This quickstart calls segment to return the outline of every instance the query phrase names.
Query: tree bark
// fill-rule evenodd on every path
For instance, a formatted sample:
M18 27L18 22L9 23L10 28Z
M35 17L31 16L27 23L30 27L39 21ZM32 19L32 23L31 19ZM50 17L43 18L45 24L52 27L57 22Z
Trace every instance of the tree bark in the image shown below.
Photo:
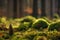
M53 6L53 2L54 1L50 0L50 19L54 18L53 17L53 8L52 10Z
M32 16L36 17L37 19L38 13L38 0L33 0L33 11Z
M17 16L17 0L13 0L14 2L14 8L13 9L14 13L13 17L16 18Z
M23 11L24 13L23 8L23 0L19 0L19 5L20 3L19 7L19 11L20 15L19 17L23 17Z
M60 0L58 0L58 14L60 17Z
M41 0L41 17L45 17L46 16L45 9L45 0Z

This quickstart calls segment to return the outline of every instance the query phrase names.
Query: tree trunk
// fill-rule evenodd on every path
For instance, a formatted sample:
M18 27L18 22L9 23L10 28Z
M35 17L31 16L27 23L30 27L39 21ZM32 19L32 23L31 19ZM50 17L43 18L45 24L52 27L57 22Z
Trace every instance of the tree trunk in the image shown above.
M13 17L16 18L17 16L17 0L13 0L14 2L14 10L13 8L14 13Z
M38 13L38 0L33 0L33 11L32 16L36 17L37 19Z
M41 17L45 17L46 16L45 9L45 0L41 0Z
M58 0L58 14L60 17L60 0Z
M19 17L23 17L23 0L19 0L19 5L20 3L19 7L19 11L20 15Z
M53 2L54 1L50 0L50 19L54 18L53 17L53 8L52 10L53 6Z

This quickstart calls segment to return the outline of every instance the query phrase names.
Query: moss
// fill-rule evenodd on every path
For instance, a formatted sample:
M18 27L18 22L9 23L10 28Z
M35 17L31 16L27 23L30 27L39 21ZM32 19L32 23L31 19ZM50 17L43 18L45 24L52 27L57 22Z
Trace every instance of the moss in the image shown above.
M45 20L49 23L53 22L49 19L50 18L45 17L41 18Z
M25 31L29 29L29 22L24 22L23 24L22 22L18 28L19 31Z
M60 31L59 28L60 30L60 22L56 22L51 24L50 25L48 30L50 31L54 31L55 30Z
M31 28L32 24L36 19L34 17L30 16L27 16L23 18L22 19L20 22L20 26L17 28L21 31L26 30L30 28Z
M46 20L42 19L37 19L32 25L33 28L39 30L43 29L48 28L49 24Z
M0 37L0 40L6 40L4 38Z
M56 13L53 15L55 19L58 19L59 17L60 16Z
M23 22L21 23L26 22L32 22L37 19L31 16L26 16L25 18L24 16L20 22Z
M44 36L37 36L32 40L46 40L48 39Z

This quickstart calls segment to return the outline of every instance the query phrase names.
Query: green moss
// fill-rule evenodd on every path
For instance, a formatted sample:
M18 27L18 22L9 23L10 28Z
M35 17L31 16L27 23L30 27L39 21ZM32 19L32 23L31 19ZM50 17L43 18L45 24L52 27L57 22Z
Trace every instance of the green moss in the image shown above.
M46 20L42 19L37 19L32 25L32 27L38 30L39 30L43 29L48 28L49 24Z
M49 29L48 30L52 31L56 30L59 31L60 27L60 22L58 22L50 24Z
M32 40L46 40L48 39L44 36L37 36Z
M56 13L53 15L55 19L58 19L59 17L60 16Z
M27 16L23 18L22 19L20 22L20 26L17 28L22 31L22 30L26 30L30 28L31 28L32 24L36 19L34 17L30 16Z
M4 38L0 37L0 40L6 40Z
M53 22L49 19L50 18L45 17L41 18L45 20L49 23Z
M29 24L31 23L27 22L24 22L23 24L22 22L18 28L19 31L25 31L29 29Z
M25 18L24 16L20 22L32 22L37 19L31 16L26 16Z

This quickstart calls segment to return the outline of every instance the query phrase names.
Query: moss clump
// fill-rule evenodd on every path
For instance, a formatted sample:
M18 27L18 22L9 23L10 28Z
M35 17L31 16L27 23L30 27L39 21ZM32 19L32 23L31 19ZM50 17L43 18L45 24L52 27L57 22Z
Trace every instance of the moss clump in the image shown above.
M26 22L32 22L37 19L31 16L26 16L25 18L24 16L20 22L23 22L21 23Z
M27 16L25 17L20 21L21 23L28 22L29 22L29 27L31 27L32 23L37 19L31 16Z
M0 37L0 40L6 40L4 38Z
M59 15L56 13L53 15L55 19L59 19Z
M27 16L23 18L22 19L20 22L20 26L17 28L21 31L26 30L30 28L32 24L36 19L34 17L30 16Z
M29 29L29 24L31 23L27 22L24 22L23 24L22 22L18 28L19 31L25 31Z
M60 22L58 22L50 24L49 29L47 30L54 31L55 30L60 31Z
M53 22L49 19L50 18L45 17L42 18L47 21L49 23Z
M32 40L46 40L48 39L44 36L37 36Z
M37 19L32 25L32 27L38 30L44 29L48 27L49 25L47 21L43 19Z

